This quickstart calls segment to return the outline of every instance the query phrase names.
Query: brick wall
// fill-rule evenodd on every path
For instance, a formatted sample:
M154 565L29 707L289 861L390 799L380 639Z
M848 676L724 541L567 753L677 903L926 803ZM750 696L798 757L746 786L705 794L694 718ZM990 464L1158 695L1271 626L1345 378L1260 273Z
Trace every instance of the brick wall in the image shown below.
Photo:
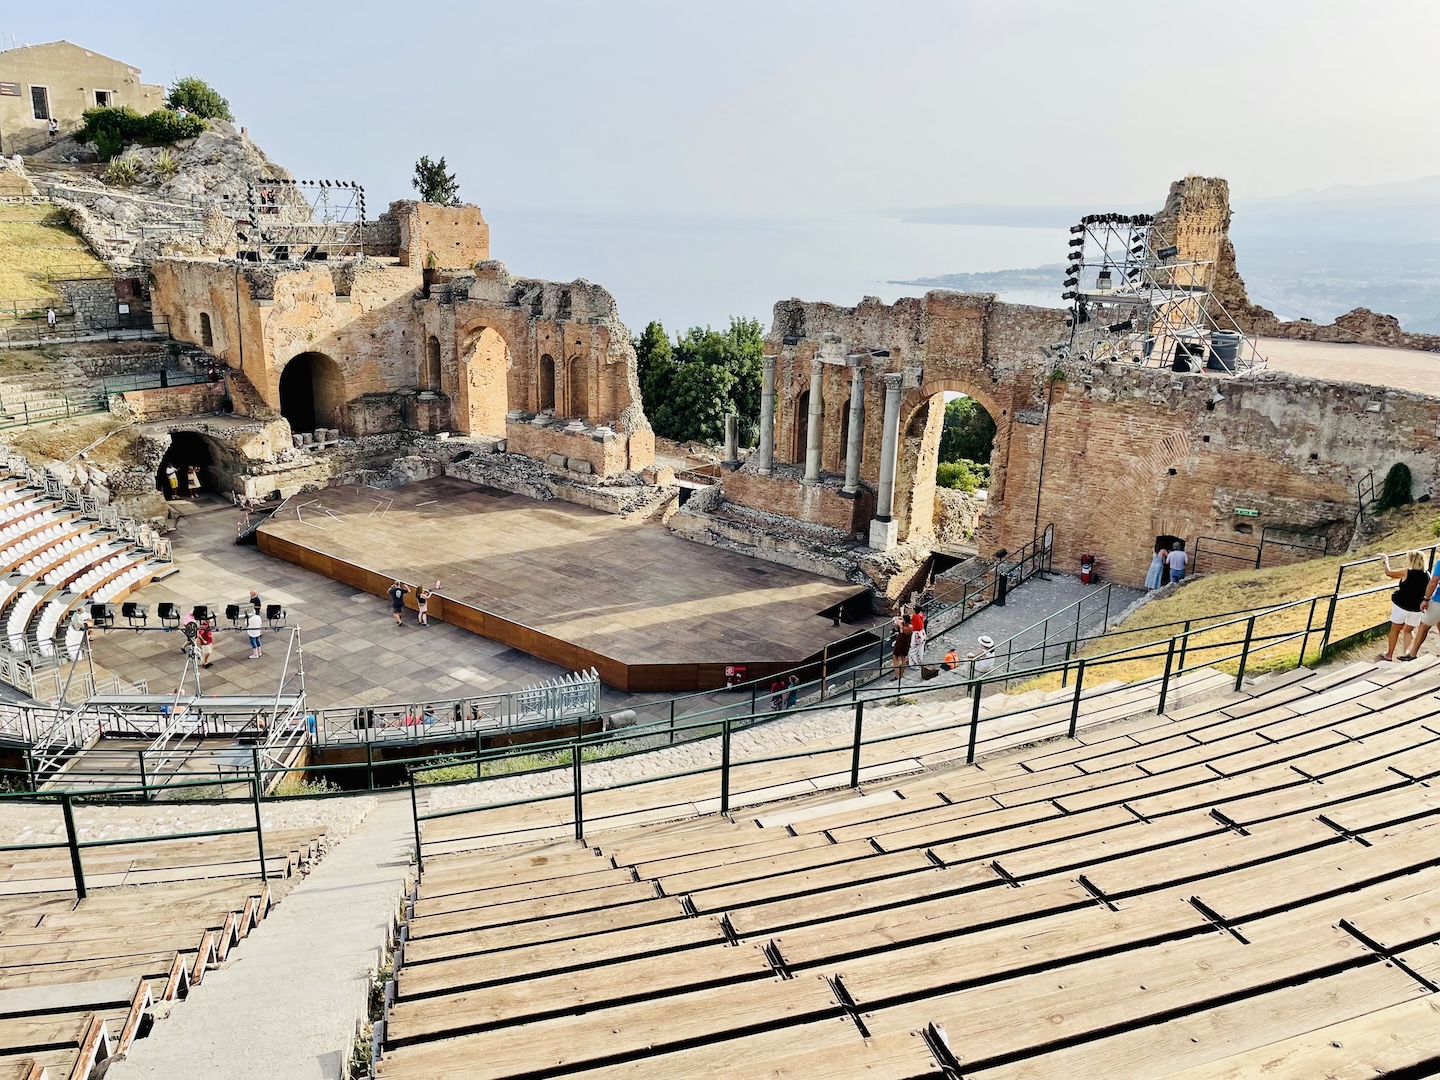
M126 392L117 396L122 402L119 411L140 423L217 413L225 384L217 382Z
M587 433L569 433L555 427L536 427L524 421L509 421L505 426L508 452L521 454L548 462L557 467L567 467L574 471L585 471L552 459L564 458L568 462L587 462L595 474L603 476L615 475L630 468L627 438L619 434L603 440L596 440Z
M723 490L725 499L756 509L826 526L850 534L866 529L874 506L873 493L863 489L856 499L841 497L842 478L831 476L816 484L808 485L799 482L804 471L778 464L775 474L766 476L745 468L724 475Z

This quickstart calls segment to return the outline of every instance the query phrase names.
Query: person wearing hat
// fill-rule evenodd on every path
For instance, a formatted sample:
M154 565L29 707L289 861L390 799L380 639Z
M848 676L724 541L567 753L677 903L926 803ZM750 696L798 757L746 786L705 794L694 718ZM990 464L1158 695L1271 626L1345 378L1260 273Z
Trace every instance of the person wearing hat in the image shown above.
M987 635L981 635L978 640L979 650L968 654L967 659L972 661L972 671L977 675L983 675L989 672L994 667L994 651L995 645L993 639Z

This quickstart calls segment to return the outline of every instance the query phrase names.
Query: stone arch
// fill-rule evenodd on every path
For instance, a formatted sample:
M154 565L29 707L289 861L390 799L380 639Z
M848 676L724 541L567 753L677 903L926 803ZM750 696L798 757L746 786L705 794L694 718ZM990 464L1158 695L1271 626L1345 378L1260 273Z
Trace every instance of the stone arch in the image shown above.
M968 380L956 378L937 378L905 393L900 405L895 506L902 542L932 535L935 492L935 476L944 417L946 391L962 394L975 400L995 420L996 432L990 461L992 481L988 499L980 521L980 534L993 534L993 525L1004 505L1004 475L1007 462L1011 417L990 392Z
M208 312L199 312L201 345L206 348L214 348L214 336L211 318Z
M536 412L554 411L556 400L556 378L555 361L549 353L544 353L540 358L538 368L538 378Z
M511 351L505 338L498 329L484 322L471 325L460 336L459 406L456 421L466 434L504 438L506 415L509 410L509 377L512 364Z
M441 346L437 337L431 334L426 343L426 350L421 372L420 387L423 391L439 392L441 385Z
M189 466L195 466L199 473L201 491L229 492L234 490L237 454L212 437L200 432L185 430L170 430L168 443L156 470L156 488L169 499L169 489L166 468L173 465L177 473L179 497L184 498L192 494L188 482Z
M341 429L343 408L348 399L343 372L338 364L328 355L318 352L304 352L290 359L280 373L279 386L280 411L296 433L313 432L318 427Z

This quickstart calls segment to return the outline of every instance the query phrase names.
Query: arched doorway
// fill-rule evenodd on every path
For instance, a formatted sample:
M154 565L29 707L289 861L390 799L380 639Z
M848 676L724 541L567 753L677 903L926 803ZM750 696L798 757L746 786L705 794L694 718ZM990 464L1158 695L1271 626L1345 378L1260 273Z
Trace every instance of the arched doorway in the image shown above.
M975 505L966 509L977 528L995 516L1004 490L991 490L992 461L1005 455L996 451L1003 446L1002 423L1009 425L1002 409L998 417L992 412L993 404L959 386L927 385L910 399L910 412L902 411L896 480L896 512L901 524L901 540L913 540L935 535L937 489L944 488L959 492ZM939 497L951 503L957 497L946 494Z
M155 487L169 500L172 496L168 478L168 468L175 468L177 483L174 496L182 499L197 497L204 491L219 491L223 489L221 479L217 474L215 453L211 441L204 436L194 432L172 432L169 445L157 469ZM198 490L192 488L189 481L190 471L193 466L199 478Z
M279 385L280 411L295 433L313 433L317 427L339 428L341 412L345 400L344 381L339 367L329 356L316 352L307 352L292 358L282 371Z
M505 420L509 407L509 371L511 364L510 352L503 336L492 327L480 326L472 329L462 339L461 391L462 403L458 413L468 435L505 436Z
M566 383L567 408L565 416L584 418L589 416L588 383L588 367L584 358L576 356L569 361Z
M547 353L540 357L538 380L537 412L553 411L555 406L555 392L556 386L555 365L553 357Z
M214 344L213 331L211 319L208 313L200 312L200 319L201 343L204 348L211 348Z

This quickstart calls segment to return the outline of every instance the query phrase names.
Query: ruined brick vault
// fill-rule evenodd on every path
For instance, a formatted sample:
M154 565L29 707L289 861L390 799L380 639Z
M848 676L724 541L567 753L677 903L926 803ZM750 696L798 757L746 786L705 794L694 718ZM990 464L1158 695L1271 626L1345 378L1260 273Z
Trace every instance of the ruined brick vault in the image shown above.
M1142 581L1155 535L1257 541L1265 526L1326 532L1342 544L1354 523L1356 479L1404 460L1424 485L1436 474L1440 399L1268 372L1222 378L1117 364L1076 365L1051 373L1040 348L1066 338L1063 311L938 290L888 305L869 297L853 308L794 300L777 303L767 343L760 445L746 463L672 521L699 539L698 516L723 517L727 508L830 538L854 557L834 573L858 579L856 566L889 591L922 561L933 536L934 480L946 390L975 397L997 422L990 493L977 536L982 553L1018 548L1053 521L1057 568L1074 569L1083 553L1097 554L1103 575L1128 584ZM236 411L286 419L296 432L333 429L360 441L453 431L558 475L655 485L653 437L641 407L634 352L611 295L597 285L516 279L489 257L489 231L478 208L396 203L396 247L391 257L255 264L229 258L156 260L152 299L179 337L207 348L237 374ZM1166 237L1217 263L1216 294L1253 319L1228 238L1228 190L1222 181L1191 177L1174 186L1161 217ZM737 546L786 561L772 537Z

